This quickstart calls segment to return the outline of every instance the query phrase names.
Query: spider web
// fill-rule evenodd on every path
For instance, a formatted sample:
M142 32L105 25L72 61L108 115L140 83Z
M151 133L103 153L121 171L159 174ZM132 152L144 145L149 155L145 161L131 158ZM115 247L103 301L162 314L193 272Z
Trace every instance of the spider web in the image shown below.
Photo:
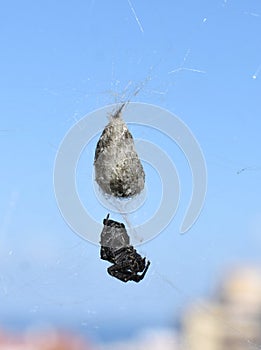
M237 325L218 315L197 299L217 300L219 296L217 291L224 272L231 265L260 264L259 251L260 207L258 203L260 196L260 168L258 136L260 128L258 113L260 89L260 45L257 39L261 10L257 1L237 3L231 0L217 1L207 6L203 3L186 2L183 9L177 6L178 17L173 19L175 12L156 2L150 3L151 9L133 0L118 3L117 25L114 8L110 13L114 31L103 37L109 42L102 51L95 42L87 43L88 56L85 51L77 52L77 45L72 48L86 60L101 62L98 68L89 69L87 64L75 77L68 74L64 80L61 75L46 79L41 87L19 86L10 93L8 85L3 87L15 100L22 91L30 92L30 98L24 94L23 98L35 103L33 112L18 99L20 104L8 118L3 118L1 129L2 150L9 150L11 155L3 157L3 183L7 184L2 194L0 297L3 301L0 321L4 328L20 330L31 329L34 323L40 328L61 326L83 334L94 343L102 342L101 349L114 349L141 344L148 348L149 338L138 338L144 329L166 328L171 330L177 348L185 350L189 343L182 337L181 324L185 310L192 304L218 322L224 322L231 334L240 337L239 345L246 349L261 349L261 342L249 337L243 326ZM191 128L199 140L207 161L210 181L207 202L199 220L187 235L179 237L178 228L190 196L191 182L188 166L178 147L154 131L132 126L131 131L135 139L144 138L160 144L176 164L182 177L182 198L176 218L160 236L139 248L139 254L148 257L152 264L144 280L138 285L120 283L107 275L107 263L99 259L99 248L81 239L63 222L53 197L52 178L53 159L65 133L86 113L109 103L139 101L155 104L177 113ZM98 134L81 155L76 173L80 198L96 220L101 222L107 212L92 192L92 171L93 153ZM146 166L150 186L147 201L142 208L128 217L116 212L112 219L127 222L130 229L152 216L161 197L154 189L160 187L160 180L154 170ZM162 22L155 32L151 23L158 23L152 12L165 17L168 24L181 18L179 25L182 30L170 34ZM91 1L88 6L91 14L101 26L104 20L103 12L113 6ZM70 71L71 63L62 70L57 63L66 51L66 43L61 49L61 57L56 55L58 44L49 47L55 55L57 71ZM33 81L38 81L34 62L30 61ZM121 46L113 44L112 35L120 35ZM128 42L125 30L128 26L134 39ZM48 29L41 21L39 35ZM228 37L231 47L219 45ZM187 334L187 339L197 341L196 334ZM83 44L79 27L74 33ZM10 115L10 105L6 106L3 115ZM23 113L24 117L22 122L14 116ZM31 119L37 109L40 118ZM71 53L73 65L79 63ZM133 340L128 339L127 334L133 335ZM48 60L50 69L54 63ZM72 25L77 23L75 15ZM221 30L223 24L227 34ZM153 334L162 334L155 330Z

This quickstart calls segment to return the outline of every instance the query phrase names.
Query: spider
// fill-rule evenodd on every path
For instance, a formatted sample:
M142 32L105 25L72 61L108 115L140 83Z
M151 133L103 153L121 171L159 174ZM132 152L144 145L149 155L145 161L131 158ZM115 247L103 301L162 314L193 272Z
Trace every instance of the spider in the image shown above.
M102 221L104 226L101 235L101 246L100 255L101 259L106 260L113 264L107 270L110 275L124 282L132 281L139 282L143 279L147 271L150 264L150 260L146 262L146 258L141 257L130 243L130 239L128 235L124 224L113 220L109 220L109 213L106 218Z

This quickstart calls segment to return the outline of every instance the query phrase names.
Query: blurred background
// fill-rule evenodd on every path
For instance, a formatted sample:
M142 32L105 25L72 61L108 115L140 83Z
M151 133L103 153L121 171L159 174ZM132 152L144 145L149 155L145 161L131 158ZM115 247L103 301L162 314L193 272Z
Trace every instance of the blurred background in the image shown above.
M166 349L216 349L261 349L261 261L260 257L261 233L260 179L261 173L260 145L261 43L259 39L261 27L261 2L256 0L171 1L101 0L51 1L12 0L1 5L0 32L1 57L0 74L1 118L0 131L1 159L0 238L0 349ZM130 126L134 138L148 139L161 147L173 161L179 173L181 188L180 204L174 219L158 237L136 248L140 254L149 258L151 265L145 279L138 284L121 282L107 275L107 262L100 260L99 248L75 234L63 219L56 202L53 185L53 170L56 153L64 136L77 121L97 109L129 98L134 101L154 104L171 111L185 122L199 142L205 157L208 173L208 189L204 207L198 220L186 234L180 235L179 229L191 196L192 182L190 170L183 153L171 140L138 126ZM101 223L108 210L96 199L93 185L93 155L99 135L96 135L82 153L76 173L77 186L82 202L96 221ZM148 195L142 214L136 211L131 218L135 224L148 219L158 205L160 180L155 169L144 163L149 182ZM112 218L124 221L115 211ZM138 95L133 92L140 88Z

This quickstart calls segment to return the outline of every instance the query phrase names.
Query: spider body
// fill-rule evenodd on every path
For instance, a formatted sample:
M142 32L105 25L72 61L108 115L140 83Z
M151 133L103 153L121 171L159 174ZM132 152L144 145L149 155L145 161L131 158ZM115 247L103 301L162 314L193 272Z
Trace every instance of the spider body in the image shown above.
M131 244L130 246L130 240L128 235L124 224L117 222L113 220L109 220L109 213L103 221L104 227L101 234L101 248L100 253L101 259L106 260L113 264L107 270L110 275L124 282L132 281L139 282L143 279L151 262L147 261L146 263L146 258L142 258L137 252Z

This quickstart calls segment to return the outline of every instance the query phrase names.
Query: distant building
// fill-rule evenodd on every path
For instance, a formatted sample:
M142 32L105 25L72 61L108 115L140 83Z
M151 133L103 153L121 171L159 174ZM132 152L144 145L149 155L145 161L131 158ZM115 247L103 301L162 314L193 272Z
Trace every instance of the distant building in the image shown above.
M180 350L177 344L177 338L173 330L166 330L155 329L151 330L144 331L139 335L133 339L128 339L107 344L104 344L100 346L99 350Z
M51 330L47 332L34 333L29 331L20 335L16 335L4 332L0 332L0 349L3 350L90 350L92 349L84 340L77 336L63 332L58 332L54 330Z
M185 314L183 321L183 333L182 350L249 350L261 348L261 269L248 267L244 267L229 271L225 276L214 300L210 301L199 302L190 307Z

